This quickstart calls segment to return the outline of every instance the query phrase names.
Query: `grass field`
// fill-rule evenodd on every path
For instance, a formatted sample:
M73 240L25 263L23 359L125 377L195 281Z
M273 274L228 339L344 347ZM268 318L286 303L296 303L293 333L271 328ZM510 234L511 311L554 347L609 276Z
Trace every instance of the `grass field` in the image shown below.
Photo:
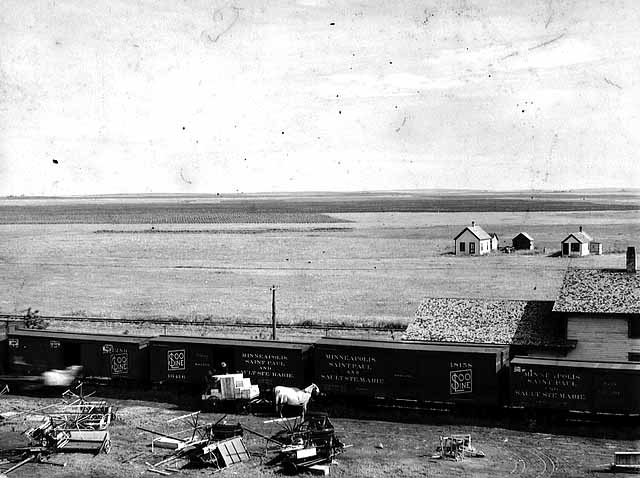
M400 476L413 477L520 477L539 478L558 477L607 477L607 464L612 463L614 451L636 451L639 443L618 432L600 432L600 436L591 431L588 436L569 436L558 430L539 429L535 431L517 430L508 428L439 423L426 424L332 418L338 438L351 445L332 467L330 476L383 478ZM133 476L158 476L146 471L145 461L158 462L163 455L157 452L152 454L149 446L151 434L135 429L139 426L153 430L171 432L165 421L188 412L173 405L138 401L115 401L117 418L110 427L113 448L109 455L58 454L51 461L68 463L65 468L44 465L28 464L10 476L40 478L79 477L123 478ZM474 446L486 453L486 458L468 458L460 462L430 460L440 437L456 433L471 433ZM264 465L264 440L245 432L245 442L252 455L251 462L240 464L223 471L222 476L274 477L283 475ZM229 416L225 418L230 423L241 423L266 435L271 435L280 429L279 425L262 423L271 416ZM32 409L52 403L54 399L39 399L9 395L1 398L0 409ZM0 427L1 442L6 448L10 441L18 442L25 439L17 434L29 425L28 421ZM181 476L198 477L211 476L211 470L182 471ZM217 421L222 415L201 414L201 423ZM122 462L140 453L144 454L129 465ZM619 477L634 476L618 473ZM383 448L375 447L381 443Z
M581 225L602 244L607 255L573 260L573 264L582 267L623 267L623 251L640 236L640 214L635 210L609 210L605 211L531 212L440 212L331 213L325 224L307 219L307 223L249 222L204 224L164 223L158 226L122 222L95 224L0 224L3 247L0 254L3 273L0 277L0 312L13 313L32 307L47 315L77 315L131 318L209 318L215 320L270 321L270 285L277 285L277 307L279 322L352 323L409 322L422 297L483 297L525 299L554 299L569 260L548 256L559 249L559 241ZM503 246L521 229L534 235L539 255L495 254L483 257L458 257L451 255L454 236L472 220L498 235ZM613 206L636 204L626 195L611 198ZM0 207L0 217L7 203L16 208L19 200L5 200ZM64 210L65 199L54 203L55 207ZM326 214L307 210L302 216ZM40 217L46 217L47 208L39 210ZM136 201L136 208L144 207L143 201ZM555 203L575 201L562 198Z
M501 212L614 211L640 211L640 197L630 193L581 195L569 193L543 194L502 193L484 194L434 194L405 192L401 193L369 193L333 195L260 195L220 197L146 197L114 198L102 197L85 199L37 200L7 199L0 201L0 224L90 224L99 223L122 224L182 224L255 223L330 223L341 221L330 215L338 213L413 212L430 212L443 213L464 211L475 212Z

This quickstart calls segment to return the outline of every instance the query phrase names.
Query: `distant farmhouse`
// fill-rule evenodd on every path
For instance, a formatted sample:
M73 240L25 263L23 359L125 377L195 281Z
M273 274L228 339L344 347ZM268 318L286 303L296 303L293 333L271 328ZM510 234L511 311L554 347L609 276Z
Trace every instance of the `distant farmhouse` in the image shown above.
M483 255L489 253L492 249L492 237L473 221L470 227L466 227L454 238L455 252L456 255Z
M590 254L590 244L593 240L593 238L583 230L582 226L579 227L579 232L569 234L561 243L561 255L570 257L581 256L585 256Z
M515 250L534 250L534 240L532 236L525 232L519 232L512 240L512 245Z

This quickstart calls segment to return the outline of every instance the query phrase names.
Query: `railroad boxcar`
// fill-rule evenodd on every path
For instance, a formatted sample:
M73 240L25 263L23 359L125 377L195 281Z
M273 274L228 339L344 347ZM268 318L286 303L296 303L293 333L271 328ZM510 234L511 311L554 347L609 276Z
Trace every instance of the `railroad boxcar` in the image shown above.
M259 385L262 391L269 390L278 385L301 387L309 384L305 383L309 374L311 344L277 341L177 336L158 336L150 340L151 367L150 371L151 381L158 383L180 383L196 385L203 384L208 372L221 373L221 362L226 363L228 373L242 373L254 383Z
M321 391L330 395L413 400L425 402L466 403L477 405L498 405L501 401L509 354L508 345L483 345L423 342L397 342L325 338L316 342L314 351L315 379Z
M6 365L8 360L7 357L7 336L3 333L0 337L0 374L6 373Z
M640 413L640 364L624 363L590 362L528 357L514 357L511 363L511 405L534 409L546 409L603 413L636 414Z
M121 335L106 335L51 331L47 330L13 329L8 332L7 336L9 372L15 375L38 375L47 370L64 368L71 365L82 365L84 377L134 380L144 382L148 380L148 337Z

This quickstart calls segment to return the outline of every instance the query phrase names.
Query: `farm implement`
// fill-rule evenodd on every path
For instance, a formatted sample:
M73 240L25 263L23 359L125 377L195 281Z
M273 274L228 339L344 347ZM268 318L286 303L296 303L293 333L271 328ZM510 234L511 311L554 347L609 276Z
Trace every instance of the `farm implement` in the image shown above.
M332 463L334 458L350 446L343 443L336 437L334 427L326 413L307 413L304 418L298 417L269 420L264 423L279 423L284 428L271 437L271 441L276 442L280 448L276 449L277 455L267 463L273 466L281 466L284 472L292 474L309 470L318 471L328 475L328 465Z
M64 466L64 464L49 462L48 457L58 453L68 452L109 453L111 449L111 437L107 429L113 417L112 407L103 401L88 401L82 393L82 387L80 384L80 396L68 390L64 393L62 403L57 403L37 409L20 412L2 414L6 417L4 424L16 422L18 418L26 419L35 418L41 421L20 434L29 442L23 446L6 446L0 452L6 464L15 463L3 471L5 475L31 462Z
M228 424L224 421L226 414L216 422L204 424L199 424L200 412L195 412L168 420L167 425L183 423L188 425L187 429L173 431L161 432L140 427L138 429L155 435L151 442L152 453L156 448L169 449L173 450L169 455L154 463L147 461L148 471L165 475L184 468L199 468L210 467L218 470L250 459L250 455L242 439L243 429L240 424Z
M458 434L450 436L440 436L440 443L436 450L436 454L431 457L434 459L448 459L457 461L462 460L466 457L479 458L484 458L485 456L484 452L478 450L472 445L471 436L470 434Z

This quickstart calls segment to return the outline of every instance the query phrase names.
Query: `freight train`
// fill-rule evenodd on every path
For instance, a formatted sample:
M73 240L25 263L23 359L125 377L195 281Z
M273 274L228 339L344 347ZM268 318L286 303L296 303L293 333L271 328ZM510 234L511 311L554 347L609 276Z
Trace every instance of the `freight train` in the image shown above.
M366 400L404 401L451 406L562 411L569 410L609 414L640 415L640 364L611 364L513 356L509 346L435 342L401 342L324 338L311 343L241 339L174 336L137 337L125 335L106 335L20 329L10 329L0 348L6 372L10 374L39 374L46 370L64 368L70 365L82 365L85 377L133 387L152 386L195 391L203 385L209 372L219 373L222 366L230 372L241 372L265 394L278 385L302 387L314 382L329 400L355 399L360 403Z

